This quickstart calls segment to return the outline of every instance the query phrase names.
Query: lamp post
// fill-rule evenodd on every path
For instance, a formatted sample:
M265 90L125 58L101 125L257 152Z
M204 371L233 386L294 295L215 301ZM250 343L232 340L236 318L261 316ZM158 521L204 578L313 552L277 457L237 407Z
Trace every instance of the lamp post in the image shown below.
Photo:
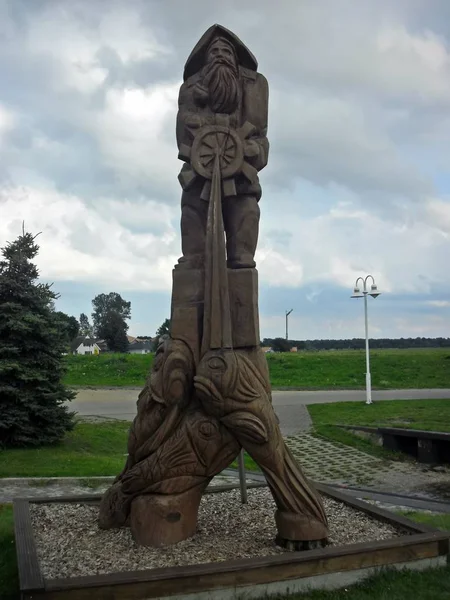
M380 295L372 275L368 275L364 278L359 276L356 281L353 294L350 298L364 298L365 328L365 341L366 363L366 404L372 404L371 383L369 348L368 325L368 313L367 296L368 294L375 298ZM367 282L369 278L373 281L369 292L367 288ZM361 281L362 283L362 292L357 284Z
M293 312L293 309L289 310L291 311L286 311L285 316L286 314L286 340L288 340L288 319L289 315Z

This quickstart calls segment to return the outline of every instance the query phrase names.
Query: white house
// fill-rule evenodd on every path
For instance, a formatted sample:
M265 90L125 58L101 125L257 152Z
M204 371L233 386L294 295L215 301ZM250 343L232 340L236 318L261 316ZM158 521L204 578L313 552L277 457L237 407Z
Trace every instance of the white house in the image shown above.
M97 355L101 352L101 348L98 344L95 339L82 337L78 336L80 337L75 338L71 344L71 350L73 354L84 355Z

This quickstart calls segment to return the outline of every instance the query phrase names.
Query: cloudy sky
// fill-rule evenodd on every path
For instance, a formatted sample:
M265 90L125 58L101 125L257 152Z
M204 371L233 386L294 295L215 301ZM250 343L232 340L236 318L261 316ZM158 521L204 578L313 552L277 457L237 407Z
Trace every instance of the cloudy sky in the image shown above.
M61 295L58 308L74 315L91 312L91 299L98 293L116 291L132 303L131 334L152 334L169 312L172 268L180 255L180 191L177 176L180 167L174 135L178 91L185 59L203 32L216 21L234 31L253 51L270 86L269 136L271 147L268 167L262 172L261 227L257 260L260 277L261 335L271 337L284 334L284 310L292 308L290 338L357 337L363 336L363 303L349 298L356 277L371 272L384 293L369 304L372 337L450 336L450 151L450 4L449 0L231 0L226 2L161 0L0 0L0 245L19 236L22 219L30 232L41 232L39 263L42 279L52 282Z

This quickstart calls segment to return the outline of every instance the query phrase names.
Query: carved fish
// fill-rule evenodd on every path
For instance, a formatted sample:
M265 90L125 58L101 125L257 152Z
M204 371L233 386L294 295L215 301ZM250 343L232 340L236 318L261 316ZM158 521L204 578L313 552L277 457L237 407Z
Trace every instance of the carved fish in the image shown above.
M251 442L258 444L262 444L268 442L268 434L266 428L260 419L251 413L244 411L235 411L221 419L221 422L235 434L239 439L242 438L246 439Z

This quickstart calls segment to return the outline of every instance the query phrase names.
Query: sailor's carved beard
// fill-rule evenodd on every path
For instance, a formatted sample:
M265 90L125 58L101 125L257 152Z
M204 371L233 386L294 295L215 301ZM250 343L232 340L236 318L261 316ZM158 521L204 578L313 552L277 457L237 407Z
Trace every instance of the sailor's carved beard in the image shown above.
M201 82L196 86L195 95L200 104L208 104L211 109L214 113L222 113L231 114L237 109L239 102L239 86L238 71L235 64L225 59L215 59L210 63L206 64L203 70L203 76Z

